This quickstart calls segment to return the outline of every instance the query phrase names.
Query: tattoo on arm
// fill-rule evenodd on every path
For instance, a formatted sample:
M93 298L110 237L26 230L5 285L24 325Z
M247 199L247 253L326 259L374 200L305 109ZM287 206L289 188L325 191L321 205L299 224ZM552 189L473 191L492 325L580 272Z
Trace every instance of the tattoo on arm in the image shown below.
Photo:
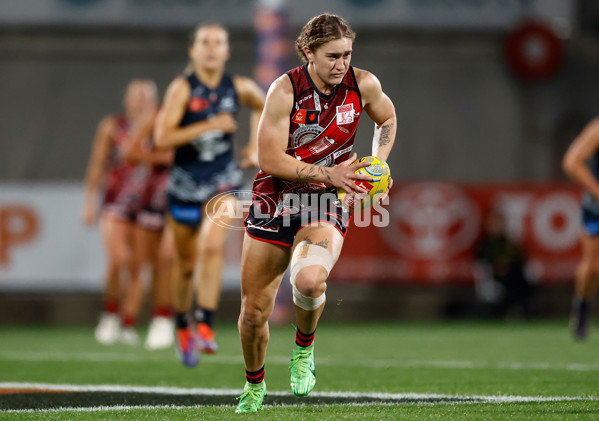
M388 124L390 125L385 125L380 128L380 134L378 140L378 145L380 146L384 146L390 143L391 139L390 135L391 133L392 124Z
M328 168L316 165L311 165L308 167L296 168L296 181L301 182L308 182L315 181L319 175L325 178L327 182L331 183L332 182Z

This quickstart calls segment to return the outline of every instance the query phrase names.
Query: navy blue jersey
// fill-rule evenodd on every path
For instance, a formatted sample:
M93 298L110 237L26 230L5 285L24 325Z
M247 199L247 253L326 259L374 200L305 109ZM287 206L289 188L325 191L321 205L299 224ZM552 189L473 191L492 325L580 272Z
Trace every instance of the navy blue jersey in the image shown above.
M176 148L174 161L171 168L168 194L179 201L201 203L206 201L215 194L236 188L242 183L242 173L234 159L233 142L232 133L224 133L219 130L212 130L204 133L189 143ZM187 108L180 124L181 127L206 120L219 113L226 112L235 115L239 107L237 94L231 77L225 74L217 88L212 89L203 84L194 72L185 78L190 86L191 93Z
M583 197L582 204L583 208L590 212L596 214L599 218L599 204L587 190ZM589 166L592 173L595 178L599 181L599 150L591 158L589 162Z

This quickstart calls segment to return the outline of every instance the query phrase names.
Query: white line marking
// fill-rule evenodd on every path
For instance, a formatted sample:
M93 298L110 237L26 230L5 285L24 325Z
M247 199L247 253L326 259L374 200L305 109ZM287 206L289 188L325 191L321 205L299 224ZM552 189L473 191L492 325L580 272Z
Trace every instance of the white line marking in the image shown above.
M317 358L317 365L381 368L399 367L412 368L423 368L427 367L451 369L490 369L518 371L523 370L533 370L544 371L548 370L559 371L599 371L599 364L574 363L522 362L514 362L506 361L500 362L470 361L440 360L367 360L353 361L329 358ZM0 359L15 361L74 361L97 362L125 362L164 361L164 355L144 353L136 354L121 354L106 352L91 353L45 352L0 352ZM222 355L208 356L203 360L208 363L225 364L243 363L242 355L236 355ZM268 364L289 365L289 357L284 356L267 356Z
M599 396L527 396L505 395L462 395L410 393L351 392L339 392L312 392L309 397L320 398L346 398L378 401L371 404L381 404L381 400L390 403L426 402L433 403L503 403L536 402L583 401L599 401ZM175 387L162 387L115 385L85 385L13 382L0 382L0 388L55 390L77 392L108 392L162 394L173 395L226 396L236 396L242 393L242 389L187 388ZM291 392L273 391L268 391L268 396L292 397Z

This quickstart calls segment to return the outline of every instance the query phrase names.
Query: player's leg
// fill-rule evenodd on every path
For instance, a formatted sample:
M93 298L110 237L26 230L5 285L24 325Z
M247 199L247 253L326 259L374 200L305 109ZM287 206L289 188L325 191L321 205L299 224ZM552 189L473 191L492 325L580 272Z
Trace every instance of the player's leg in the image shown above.
M296 234L290 266L297 325L296 340L290 367L291 371L291 377L290 381L292 390L296 396L305 396L309 394L316 382L314 356L314 346L313 342L318 321L324 309L325 304L326 280L341 251L343 243L343 237L335 226L331 224L318 222L304 227Z
M115 343L120 338L121 328L120 312L121 280L128 277L127 269L131 259L130 240L130 227L129 222L114 214L106 212L102 215L100 222L100 229L107 259L107 281L104 293L104 310L95 331L96 341L107 345Z
M148 230L138 224L131 223L129 228L130 232L131 258L128 264L128 273L130 274L123 304L121 341L126 344L131 345L136 345L139 341L139 337L136 330L139 316L143 302L145 287L142 277L142 268L144 268L147 261L147 255L146 250L148 238Z
M241 307L238 325L244 358L246 374L246 383L243 394L239 398L239 403L236 412L253 412L261 409L266 390L264 378L265 370L264 366L266 350L269 337L268 319L273 309L277 291L288 264L290 256L290 248L258 240L246 234L243 245L241 267Z
M176 221L170 216L166 219L173 234L175 249L175 269L172 281L172 301L175 314L175 337L179 356L184 365L192 367L198 364L199 358L196 347L196 338L189 321L188 316L192 301L193 283L193 277L196 261L197 228Z
M195 318L197 323L198 344L201 352L214 353L218 350L214 337L213 322L220 300L225 241L230 231L230 227L234 220L234 210L237 204L236 199L232 196L226 195L211 201L209 207L204 206L198 244L198 272L194 283L197 289Z
M158 238L153 237L151 241L152 246L149 251L152 270L151 298L152 306L152 316L145 344L145 347L150 350L154 350L168 348L173 345L174 337L174 321L172 313L171 294L171 279L173 272L174 258L174 241L171 229L167 227L158 233Z
M594 236L586 233L581 236L582 252L582 257L577 269L576 275L575 290L571 320L571 326L572 332L576 339L583 340L587 337L589 328L590 306L593 297L596 291L599 279L599 236Z

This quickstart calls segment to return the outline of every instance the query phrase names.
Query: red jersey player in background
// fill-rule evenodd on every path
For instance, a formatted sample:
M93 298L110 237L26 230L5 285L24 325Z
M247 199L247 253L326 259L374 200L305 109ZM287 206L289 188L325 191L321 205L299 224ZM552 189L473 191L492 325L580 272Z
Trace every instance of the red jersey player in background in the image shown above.
M157 111L157 90L153 80L135 79L128 84L123 102L124 114L110 115L102 119L97 128L85 182L85 193L82 218L86 225L91 225L100 217L100 228L107 255L106 281L103 297L103 312L95 331L96 340L103 344L111 344L119 340L134 345L138 340L135 326L142 302L143 288L141 277L142 266L148 258L148 235L156 228L143 224L144 218L140 218L147 201L151 168L128 159L135 137L145 138L144 134L153 120ZM101 190L103 194L101 206L97 206ZM165 153L159 153L163 159Z

